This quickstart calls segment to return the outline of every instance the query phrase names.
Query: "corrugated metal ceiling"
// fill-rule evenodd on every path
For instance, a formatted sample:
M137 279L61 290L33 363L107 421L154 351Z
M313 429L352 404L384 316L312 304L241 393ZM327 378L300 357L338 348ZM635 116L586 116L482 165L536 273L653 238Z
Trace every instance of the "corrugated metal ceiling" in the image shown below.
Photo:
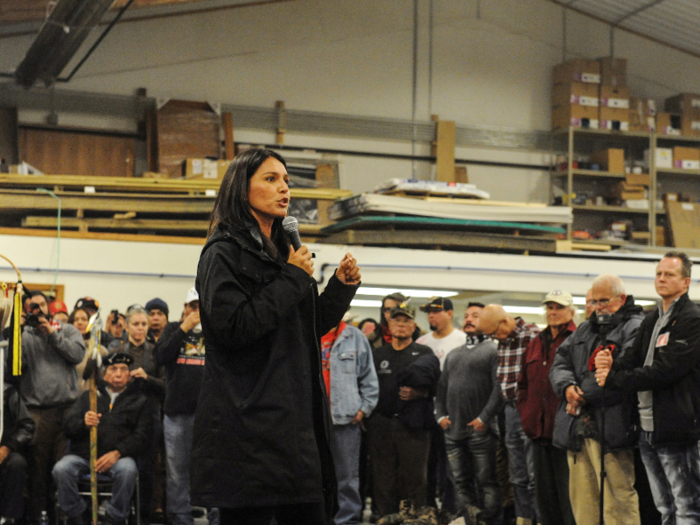
M622 28L685 51L694 55L700 57L700 0L553 0L558 4L607 22L614 26Z

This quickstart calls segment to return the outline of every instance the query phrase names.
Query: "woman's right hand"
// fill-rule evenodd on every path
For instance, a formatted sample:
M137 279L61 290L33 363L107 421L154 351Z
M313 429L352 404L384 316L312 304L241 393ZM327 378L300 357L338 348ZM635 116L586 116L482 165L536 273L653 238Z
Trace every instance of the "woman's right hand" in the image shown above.
M290 254L288 263L296 266L304 270L311 278L313 275L313 267L312 254L305 245L302 245L298 251L294 250L293 246L290 246Z

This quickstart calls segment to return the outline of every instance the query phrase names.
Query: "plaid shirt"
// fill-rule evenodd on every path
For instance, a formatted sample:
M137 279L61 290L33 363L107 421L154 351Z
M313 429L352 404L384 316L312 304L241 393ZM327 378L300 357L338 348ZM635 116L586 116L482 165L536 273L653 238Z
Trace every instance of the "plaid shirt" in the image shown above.
M522 355L530 342L530 340L535 338L540 332L539 328L534 324L525 322L521 317L517 317L515 327L508 337L498 343L498 364L497 373L502 392L506 400L511 400L515 401L517 398L517 382L521 367Z

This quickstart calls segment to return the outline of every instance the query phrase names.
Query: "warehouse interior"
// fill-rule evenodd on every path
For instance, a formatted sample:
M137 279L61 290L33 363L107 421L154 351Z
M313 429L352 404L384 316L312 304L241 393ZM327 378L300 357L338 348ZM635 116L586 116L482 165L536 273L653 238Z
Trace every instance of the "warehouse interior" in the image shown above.
M700 127L694 128L692 94L700 92L700 4L693 0L429 0L328 2L323 0L121 0L95 3L92 14L81 12L79 0L0 0L0 154L9 173L0 174L0 248L22 271L23 281L53 288L69 306L82 296L98 297L105 312L157 297L176 305L193 282L218 181L217 161L225 162L243 148L260 145L276 148L294 167L302 235L316 254L316 277L321 287L344 253L351 250L362 267L364 289L350 312L359 319L379 316L378 302L387 290L400 289L415 297L452 295L459 317L470 300L501 303L528 320L543 323L541 301L552 288L565 289L582 299L596 274L615 273L645 306L654 304L654 267L662 253L674 247L700 258L695 228L700 228ZM481 205L445 189L401 187L393 179L441 183L480 192ZM337 203L364 195L372 214ZM602 64L603 83L583 80L591 63ZM602 100L627 101L604 108L625 117L604 118ZM0 263L0 280L16 280L12 267ZM644 115L634 124L628 117L637 106ZM342 226L359 216L371 225ZM203 130L213 130L213 147L205 140ZM682 94L687 106L668 106ZM562 89L556 75L570 74ZM565 126L553 121L565 111ZM451 210L467 206L472 216ZM209 179L201 166L214 167ZM105 205L121 198L121 208ZM383 184L391 191L372 193ZM425 216L443 220L431 225ZM700 298L694 285L690 297Z

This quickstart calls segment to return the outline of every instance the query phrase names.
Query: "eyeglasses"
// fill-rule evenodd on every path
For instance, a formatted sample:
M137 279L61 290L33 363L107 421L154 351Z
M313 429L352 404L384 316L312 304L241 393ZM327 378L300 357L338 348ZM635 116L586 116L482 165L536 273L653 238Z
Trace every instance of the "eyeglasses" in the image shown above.
M598 306L605 307L614 299L620 296L616 295L609 299L591 300L587 303L594 307Z

